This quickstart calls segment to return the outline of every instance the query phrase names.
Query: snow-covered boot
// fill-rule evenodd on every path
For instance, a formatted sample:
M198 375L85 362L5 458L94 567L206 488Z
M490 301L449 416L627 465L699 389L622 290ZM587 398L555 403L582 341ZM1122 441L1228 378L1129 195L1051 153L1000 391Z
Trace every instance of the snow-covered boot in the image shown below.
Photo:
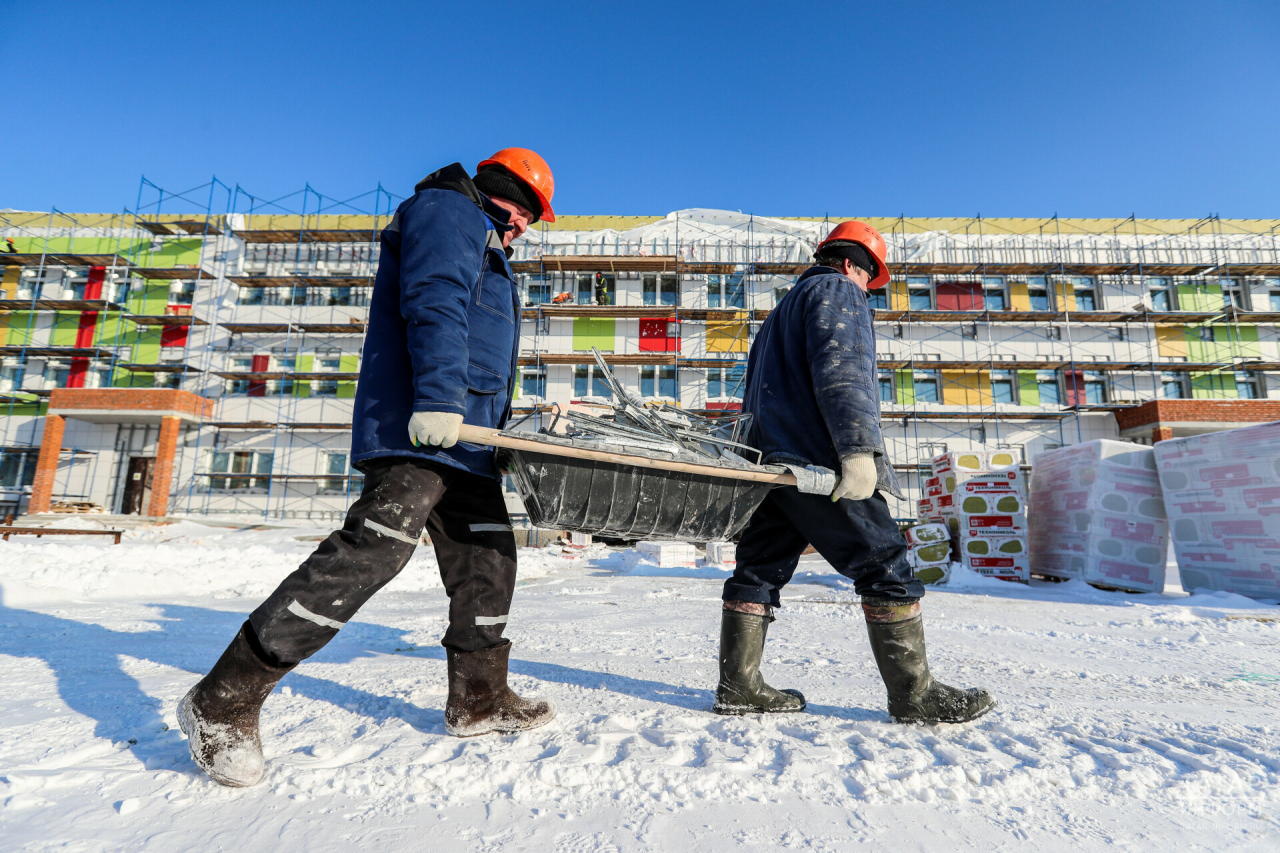
M720 676L713 709L716 714L737 715L756 713L786 713L803 711L807 706L803 695L795 690L778 690L765 683L760 668L768 628L773 616L723 610L722 615L720 658L719 662Z
M982 717L996 705L995 700L987 691L975 688L965 689L955 688L932 679L927 663L925 642L919 602L871 601L864 599L863 604L871 646L879 669L888 691L888 706L891 720L901 723L963 723Z
M451 736L468 737L494 732L516 732L542 727L556 716L556 705L549 700L525 700L507 686L508 665L511 643L505 640L501 645L472 652L447 649L448 683L449 691L445 711L446 730Z
M274 687L294 666L277 667L267 664L254 652L247 635L247 622L207 675L192 688L179 703L177 713L180 729L188 736L190 752L196 764L218 783L233 787L245 787L255 785L263 776L264 766L259 729L259 714L264 701Z

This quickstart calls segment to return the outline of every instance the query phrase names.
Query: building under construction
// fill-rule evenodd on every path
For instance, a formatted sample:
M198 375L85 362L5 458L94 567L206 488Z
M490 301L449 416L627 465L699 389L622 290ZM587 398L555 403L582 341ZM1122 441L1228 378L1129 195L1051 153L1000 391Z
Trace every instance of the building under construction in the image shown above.
M361 482L349 465L350 420L381 230L400 199L383 190L340 203L310 190L270 203L216 182L173 196L146 183L135 207L118 214L0 212L0 271L0 514L88 511L147 515L218 514L331 521L341 517ZM859 217L877 227L889 242L893 281L873 294L884 434L907 495L919 496L919 468L943 450L1009 448L1028 462L1041 450L1098 437L1144 442L1280 418L1280 220L1004 219ZM643 397L706 413L736 409L742 396L746 359L755 331L813 258L813 249L838 218L767 218L714 210L688 210L661 216L562 216L540 224L513 244L523 312L515 412L535 428L552 406L607 395L590 350L602 350L622 382Z

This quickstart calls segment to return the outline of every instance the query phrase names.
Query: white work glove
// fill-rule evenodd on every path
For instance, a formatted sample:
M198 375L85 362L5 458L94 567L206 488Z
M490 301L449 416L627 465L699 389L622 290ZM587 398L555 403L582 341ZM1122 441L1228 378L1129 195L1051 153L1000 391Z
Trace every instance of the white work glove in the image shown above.
M464 419L463 415L444 412L417 412L412 415L408 425L408 431L412 442L415 446L428 445L439 445L442 449L454 446L458 440L459 431Z
M878 478L873 452L851 453L841 459L842 466L841 477L831 498L834 503L843 497L852 500L864 500L873 496Z

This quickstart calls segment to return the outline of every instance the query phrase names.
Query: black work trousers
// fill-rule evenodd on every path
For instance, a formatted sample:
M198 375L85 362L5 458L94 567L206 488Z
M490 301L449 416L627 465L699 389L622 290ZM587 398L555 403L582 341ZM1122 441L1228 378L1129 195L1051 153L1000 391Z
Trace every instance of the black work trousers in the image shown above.
M410 458L389 458L367 463L364 490L349 511L342 529L334 531L251 615L249 620L268 662L284 666L302 661L326 645L365 602L403 570L418 545L425 525L434 546L444 587L450 599L450 623L442 642L448 648L469 652L501 645L516 580L516 544L499 482L437 463Z
M723 589L723 599L779 606L781 588L791 580L803 551L811 544L836 571L854 581L856 593L865 598L910 602L924 597L924 586L910 570L907 545L883 498L878 492L869 499L858 501L843 499L833 503L828 496L800 493L796 487L775 488L752 516L737 545L737 567Z

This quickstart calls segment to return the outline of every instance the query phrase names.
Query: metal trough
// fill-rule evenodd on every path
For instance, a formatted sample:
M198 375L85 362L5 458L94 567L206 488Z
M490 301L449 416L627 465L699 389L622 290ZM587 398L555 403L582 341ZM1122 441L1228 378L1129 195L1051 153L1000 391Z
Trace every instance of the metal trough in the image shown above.
M728 540L740 532L774 484L734 478L729 472L721 476L651 468L564 456L524 449L501 448L498 454L499 467L512 475L533 525L623 539L674 539L688 541Z

